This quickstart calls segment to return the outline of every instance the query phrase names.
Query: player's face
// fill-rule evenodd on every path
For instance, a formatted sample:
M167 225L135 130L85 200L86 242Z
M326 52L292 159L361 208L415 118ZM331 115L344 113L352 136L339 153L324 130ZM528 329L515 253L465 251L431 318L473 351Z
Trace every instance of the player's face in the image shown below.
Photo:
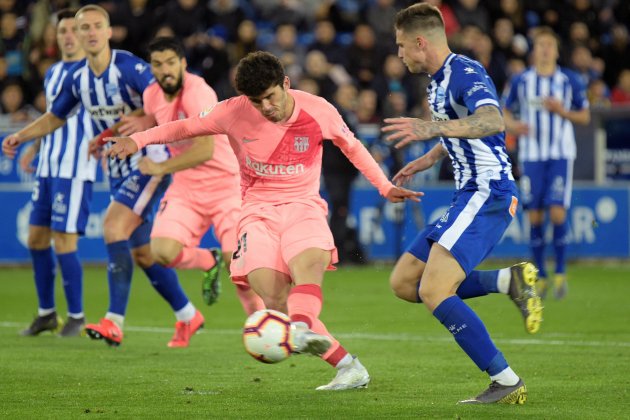
M158 84L167 95L175 95L181 89L183 81L183 72L186 66L186 60L177 56L175 52L171 50L166 50L162 51L155 51L151 53L150 62L152 72Z
M552 35L544 34L546 35L541 35L535 38L533 50L535 64L539 65L552 64L556 62L559 56L558 47L556 39Z
M112 33L111 28L108 24L106 17L96 11L86 11L77 16L78 30L78 35L82 48L89 54L97 54L104 50L108 45Z
M264 93L257 97L248 97L253 106L260 111L265 118L274 123L286 121L290 117L293 107L292 101L290 101L288 91L290 84L288 77L286 77L282 86L278 85L273 86L267 89Z
M418 73L427 72L426 67L426 54L419 40L420 36L416 34L411 34L405 33L398 28L396 31L396 41L398 48L398 56L403 62L411 73Z
M81 51L81 47L77 37L77 28L75 18L65 18L58 23L56 32L57 42L63 56L69 58L73 58Z

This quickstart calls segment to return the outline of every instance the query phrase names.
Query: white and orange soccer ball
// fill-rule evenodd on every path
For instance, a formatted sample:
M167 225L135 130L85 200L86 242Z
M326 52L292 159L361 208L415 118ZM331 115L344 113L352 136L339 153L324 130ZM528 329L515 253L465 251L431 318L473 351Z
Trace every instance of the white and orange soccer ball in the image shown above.
M291 320L287 315L278 311L265 309L255 312L248 317L245 323L243 331L243 340L246 351L256 359L264 363L278 363L288 358L292 353L291 330Z

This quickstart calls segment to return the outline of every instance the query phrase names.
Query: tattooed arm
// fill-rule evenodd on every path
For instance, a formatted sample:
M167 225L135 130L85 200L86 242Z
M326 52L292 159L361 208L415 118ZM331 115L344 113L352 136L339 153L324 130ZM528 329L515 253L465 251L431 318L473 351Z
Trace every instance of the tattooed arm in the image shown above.
M474 114L464 118L452 120L440 121L428 121L412 118L390 118L383 120L387 125L382 128L384 133L394 132L385 139L390 142L398 141L395 147L399 148L408 144L414 141L419 141L431 139L437 137L447 137L476 139L496 134L505 130L505 126L503 118L498 108L488 105L477 108Z

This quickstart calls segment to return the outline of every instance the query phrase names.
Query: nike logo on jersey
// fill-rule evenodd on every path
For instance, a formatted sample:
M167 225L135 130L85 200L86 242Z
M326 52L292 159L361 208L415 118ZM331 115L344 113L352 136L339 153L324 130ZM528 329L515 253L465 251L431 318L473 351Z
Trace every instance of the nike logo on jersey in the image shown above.
M242 143L245 144L253 142L259 140L257 139L252 139L246 138L242 138Z

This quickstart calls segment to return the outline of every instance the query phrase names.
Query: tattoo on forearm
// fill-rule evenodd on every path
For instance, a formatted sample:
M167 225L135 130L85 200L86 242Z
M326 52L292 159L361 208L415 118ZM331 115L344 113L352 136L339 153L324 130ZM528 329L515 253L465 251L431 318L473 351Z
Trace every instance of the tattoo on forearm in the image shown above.
M447 137L476 138L480 138L495 134L504 130L504 124L503 119L498 109L493 106L483 106L477 109L475 113L465 118L440 122L439 125L441 128L441 135Z

